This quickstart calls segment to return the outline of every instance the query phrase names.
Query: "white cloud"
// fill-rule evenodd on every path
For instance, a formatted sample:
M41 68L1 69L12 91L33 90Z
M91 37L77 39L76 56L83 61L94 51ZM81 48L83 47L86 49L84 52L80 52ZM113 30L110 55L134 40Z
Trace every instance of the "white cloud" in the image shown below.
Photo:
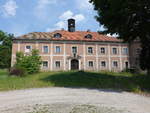
M73 15L74 15L72 11L69 10L65 12L59 17L59 19L66 20L73 17Z
M78 14L73 17L77 22L83 21L85 18L83 14Z
M10 0L8 1L1 7L3 16L8 17L15 16L16 14L16 10L18 7L15 1L14 0Z
M85 10L89 10L93 9L93 6L90 2L89 4L89 0L76 0L76 5L78 9Z
M101 25L99 30L101 31L105 31L107 29L103 26L105 25Z
M71 11L69 10L65 12L58 18L61 20L69 20L67 19L72 18L76 20L76 22L79 22L84 20L85 18L83 14L75 14Z
M69 10L67 11L66 11L62 14L59 16L59 21L55 24L53 28L47 28L46 30L47 32L57 30L64 28L65 30L67 27L67 21L70 17L71 18L75 19L77 23L78 23L84 20L85 18L83 14L75 14L71 11Z
M107 36L112 37L118 37L120 36L116 33L112 34L111 36L111 34L107 34Z
M38 9L42 9L46 7L45 6L52 4L58 3L57 2L57 0L38 0L38 4L37 7Z
M58 28L65 28L66 26L65 22L64 21L60 21L58 22L54 25Z

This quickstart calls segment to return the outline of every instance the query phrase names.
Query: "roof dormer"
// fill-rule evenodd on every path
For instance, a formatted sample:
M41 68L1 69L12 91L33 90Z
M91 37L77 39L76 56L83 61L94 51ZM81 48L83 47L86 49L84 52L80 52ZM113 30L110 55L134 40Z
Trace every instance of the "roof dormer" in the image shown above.
M88 39L92 39L92 35L90 34L88 34L84 37Z
M62 34L58 33L56 33L52 36L55 38L61 38L62 36Z

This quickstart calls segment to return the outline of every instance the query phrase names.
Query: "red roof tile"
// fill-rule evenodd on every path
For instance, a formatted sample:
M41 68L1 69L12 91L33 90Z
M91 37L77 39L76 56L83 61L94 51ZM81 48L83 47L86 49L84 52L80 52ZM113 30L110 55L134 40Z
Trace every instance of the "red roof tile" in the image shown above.
M21 36L14 39L34 39L39 40L37 39L54 40L63 40L78 41L107 41L115 42L119 42L123 41L114 37L110 37L102 34L100 34L97 32L90 32L82 31L70 32L63 30L57 30L53 32L34 32L24 35ZM55 34L57 33L59 33L63 36L60 38L55 38L54 35ZM85 38L86 34L87 36L88 34L92 35L92 38L91 39Z

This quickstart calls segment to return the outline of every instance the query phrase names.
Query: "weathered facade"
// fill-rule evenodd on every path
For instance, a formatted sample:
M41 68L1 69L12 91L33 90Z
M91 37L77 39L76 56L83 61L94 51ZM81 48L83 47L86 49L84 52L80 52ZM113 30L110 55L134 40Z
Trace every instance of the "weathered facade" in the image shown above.
M125 68L129 68L132 64L133 67L136 63L133 61L137 59L133 56L137 53L132 53L137 49L138 45L134 44L135 45L131 45L127 43L123 43L123 41L116 38L110 37L103 35L100 34L96 32L84 31L75 31L75 22L72 18L68 22L68 31L62 30L60 30L52 32L39 32L29 33L29 34L18 37L13 39L12 56L12 67L15 63L16 57L16 53L20 51L21 51L26 54L30 53L33 49L38 49L43 62L41 66L41 69L46 71L73 70L81 70L98 71L102 70L117 71L121 71L125 69Z

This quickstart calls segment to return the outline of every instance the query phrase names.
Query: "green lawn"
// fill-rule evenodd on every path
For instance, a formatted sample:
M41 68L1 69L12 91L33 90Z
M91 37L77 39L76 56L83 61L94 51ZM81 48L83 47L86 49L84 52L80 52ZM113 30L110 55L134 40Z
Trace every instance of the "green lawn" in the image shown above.
M10 90L21 89L32 88L51 87L55 87L53 86L60 87L74 87L93 88L113 89L128 91L136 92L143 91L150 91L150 76L142 75L136 75L128 73L122 73L102 72L80 72L75 71L69 72L46 72L30 75L29 75L25 77L18 77L8 76L8 74L6 70L0 70L0 91Z

